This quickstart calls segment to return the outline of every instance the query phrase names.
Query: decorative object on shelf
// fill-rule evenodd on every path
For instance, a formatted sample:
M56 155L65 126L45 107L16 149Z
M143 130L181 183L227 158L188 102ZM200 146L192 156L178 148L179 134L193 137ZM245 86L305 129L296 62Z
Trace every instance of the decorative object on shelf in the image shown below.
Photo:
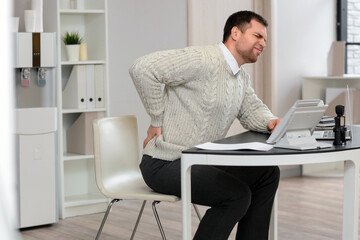
M24 10L24 15L25 31L28 32L35 32L36 20L36 11L34 10Z
M36 13L35 31L36 32L43 32L43 0L31 0L31 9L35 11Z
M80 45L80 61L86 61L88 60L87 51L87 44L86 42L82 42Z
M78 32L70 32L72 33L66 32L62 39L65 45L68 58L69 61L79 61L80 44L84 41L83 40L80 36Z
M331 46L330 50L328 54L327 62L328 72L328 76L343 76L345 73L345 63L346 45L344 41L334 41Z
M76 0L60 0L60 9L65 10L74 9L78 9L78 1Z
M11 20L11 28L10 26L11 32L18 32L19 26L19 18L17 17L12 17Z
M69 6L71 10L72 9L77 9L77 0L70 0L69 4L71 5Z

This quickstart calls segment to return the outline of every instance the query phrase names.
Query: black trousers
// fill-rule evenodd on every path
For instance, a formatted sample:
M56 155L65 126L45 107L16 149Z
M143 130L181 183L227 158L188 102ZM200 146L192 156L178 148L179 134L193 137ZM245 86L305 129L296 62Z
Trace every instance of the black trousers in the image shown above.
M206 166L194 165L191 171L191 185L192 203L211 207L206 212L195 234L194 239L199 240L224 240L228 238L234 226L238 223L236 238L238 240L268 240L268 233L272 207L275 195L278 186L280 173L278 166L270 167ZM167 161L144 155L140 164L140 168L146 184L156 192L175 195L181 197L181 178L180 159L173 161Z

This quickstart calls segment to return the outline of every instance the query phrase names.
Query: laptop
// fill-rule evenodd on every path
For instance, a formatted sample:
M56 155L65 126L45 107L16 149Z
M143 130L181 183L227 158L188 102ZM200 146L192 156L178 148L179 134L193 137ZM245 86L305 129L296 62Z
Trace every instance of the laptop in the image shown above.
M312 135L318 140L334 140L335 136L333 129L315 129ZM347 84L347 102L348 102L350 126L346 126L347 128L345 135L346 140L351 140L351 134L353 126L352 121L352 108L350 102L350 97L349 88Z

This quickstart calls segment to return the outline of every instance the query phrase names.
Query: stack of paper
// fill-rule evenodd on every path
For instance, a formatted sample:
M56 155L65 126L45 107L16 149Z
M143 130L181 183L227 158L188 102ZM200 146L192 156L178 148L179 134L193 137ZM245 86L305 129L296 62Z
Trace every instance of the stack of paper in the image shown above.
M332 130L334 128L335 124L335 122L334 117L330 116L323 116L319 123L317 124L315 129L320 130L318 129L323 130Z
M273 145L257 142L242 143L234 144L221 144L209 142L195 146L198 148L208 150L250 150L263 151L267 151L273 148Z

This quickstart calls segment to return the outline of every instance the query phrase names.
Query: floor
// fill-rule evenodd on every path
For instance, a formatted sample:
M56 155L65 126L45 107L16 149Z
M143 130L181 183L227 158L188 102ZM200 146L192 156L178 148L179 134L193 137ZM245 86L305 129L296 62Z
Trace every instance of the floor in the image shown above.
M286 178L281 180L278 193L278 240L334 240L341 239L342 223L342 208L343 178L336 178L296 177L292 178ZM54 239L59 240L82 240L95 239L96 234L104 213L90 215L67 218L59 221L59 223L48 226L24 229L20 232L24 240L50 240ZM101 240L115 240L130 239L132 228L136 220L137 213L142 203L135 201L129 201L116 204L113 209L104 228ZM161 203L158 207L158 211L168 240L174 240L181 239L181 202L173 204ZM148 203L134 239L143 240L162 239L153 216L150 203ZM198 223L195 213L193 213L193 233ZM233 232L229 239L235 239L235 232ZM200 207L201 212L206 212L206 207Z

